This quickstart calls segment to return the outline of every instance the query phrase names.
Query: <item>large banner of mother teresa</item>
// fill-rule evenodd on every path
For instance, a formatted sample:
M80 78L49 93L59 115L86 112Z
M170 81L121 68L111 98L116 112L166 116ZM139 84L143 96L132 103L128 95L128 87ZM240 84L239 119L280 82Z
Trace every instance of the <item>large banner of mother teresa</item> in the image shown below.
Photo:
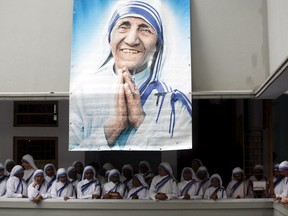
M133 0L74 0L73 23L71 68L70 79L69 150L74 151L133 150L175 150L192 148L192 108L191 97L192 80L191 73L190 0Z

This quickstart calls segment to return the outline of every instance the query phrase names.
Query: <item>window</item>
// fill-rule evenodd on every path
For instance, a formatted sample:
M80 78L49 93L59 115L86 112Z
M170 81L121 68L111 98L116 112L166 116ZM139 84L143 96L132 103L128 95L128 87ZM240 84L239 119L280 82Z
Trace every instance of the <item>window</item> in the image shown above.
M258 130L257 129L253 130L249 130L245 135L244 150L244 156L243 154L244 160L244 170L246 175L249 176L253 175L253 170L255 165L258 164L262 164L263 166L263 149L264 151L263 142L263 134L262 130Z
M44 168L45 164L49 163L53 163L57 168L58 162L58 138L56 137L14 137L14 150L13 155L14 153L14 159L17 164L21 164L21 160L24 155L29 154L34 157L35 164L36 164L38 168Z
M37 127L41 126L46 127L57 127L58 125L58 102L56 101L16 101L18 102L14 102L14 126L17 127Z

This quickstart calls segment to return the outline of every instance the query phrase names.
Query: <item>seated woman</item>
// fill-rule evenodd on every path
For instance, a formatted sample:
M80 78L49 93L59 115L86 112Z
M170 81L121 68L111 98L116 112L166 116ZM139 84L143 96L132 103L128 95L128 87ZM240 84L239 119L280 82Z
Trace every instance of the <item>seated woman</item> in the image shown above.
M32 182L28 187L28 197L32 202L37 204L38 203L42 200L44 199L51 198L51 196L49 192L47 192L47 186L48 182L45 180L44 176L44 172L42 169L38 169L34 172L33 176L33 180Z
M133 185L131 189L129 191L127 197L127 199L149 199L149 187L147 183L145 181L144 177L140 174L136 174L133 176L132 185Z
M65 169L63 168L59 168L57 172L56 179L53 183L52 185L51 192L51 197L55 199L63 199L66 201L72 198L76 198L74 193L73 186L67 177L67 173Z
M211 179L211 186L207 188L204 194L204 199L211 199L215 200L220 199L227 199L227 196L225 188L222 185L222 180L219 174L213 174L210 179Z
M154 200L169 200L174 199L178 197L177 186L177 184L172 172L172 169L169 163L165 162L162 162L158 167L158 175L157 175L153 177L149 191L149 197Z
M177 183L179 195L178 193L178 199L184 199L188 200L193 199L202 199L203 197L203 191L199 184L199 183L196 179L195 173L194 173L193 169L189 167L186 167L182 169L181 180L178 184Z
M102 198L105 199L123 199L124 193L124 186L122 182L120 180L120 173L117 169L113 169L109 171L108 180L108 182L104 184L103 189L103 194Z
M96 175L95 169L91 166L86 166L84 169L82 177L82 179L77 185L77 193L78 199L99 199L101 196L101 185L97 178L95 177Z

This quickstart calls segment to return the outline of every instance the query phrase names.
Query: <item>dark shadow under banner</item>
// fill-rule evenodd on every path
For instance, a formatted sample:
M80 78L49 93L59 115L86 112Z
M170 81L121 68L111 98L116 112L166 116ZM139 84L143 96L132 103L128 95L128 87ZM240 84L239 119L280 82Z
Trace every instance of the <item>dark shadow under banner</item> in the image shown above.
M150 1L104 0L74 0L72 45L70 83L69 132L69 150L74 151L123 150L148 151L192 149L192 109L191 94L192 88L190 18L190 0L156 0Z

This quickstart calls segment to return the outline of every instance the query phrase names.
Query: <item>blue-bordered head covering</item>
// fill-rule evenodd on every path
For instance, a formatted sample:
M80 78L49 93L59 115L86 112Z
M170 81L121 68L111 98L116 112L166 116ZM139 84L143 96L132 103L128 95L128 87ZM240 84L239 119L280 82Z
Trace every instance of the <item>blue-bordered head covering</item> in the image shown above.
M173 171L169 163L167 162L161 162L158 167L159 168L163 169L167 174L173 178L174 178L173 173Z
M140 18L144 20L152 26L157 33L158 38L157 41L159 45L163 45L163 31L162 22L159 14L156 9L152 7L152 6L145 2L139 1L128 1L120 6L114 13L110 21L109 27L108 30L109 35L108 36L108 42L110 43L111 39L110 38L112 30L118 20L127 17L135 17Z
M184 173L187 169L188 170L190 171L192 175L192 179L197 179L197 178L194 171L191 167L184 167L182 170L181 174L181 178L180 181L184 181Z
M45 165L44 168L45 176L46 174L46 172L48 168L52 168L54 171L54 176L56 173L56 168L54 164L50 163L49 163Z
M72 172L76 172L77 174L77 171L75 167L73 166L69 166L67 169L67 176L72 170Z
M149 82L157 81L160 74L160 68L162 64L163 46L164 42L163 31L163 27L161 19L159 14L156 9L149 4L145 2L141 1L135 1L131 0L119 6L114 13L110 21L108 29L108 41L110 44L111 37L111 33L117 21L123 18L128 17L137 17L142 19L151 25L151 26L157 33L157 56L154 56L154 59L152 63L153 67L152 70L153 70L151 75L145 83L145 85L141 86L139 90L142 96L145 91Z
M275 170L279 171L279 165L281 164L278 163L273 165L273 170Z
M241 175L245 176L244 175L244 170L239 167L235 167L232 171L232 179L233 179L238 176Z
M65 176L67 177L67 173L65 168L59 168L57 171L57 175L56 179L57 177L57 181L59 181L59 178Z
M113 169L109 171L108 180L108 182L110 182L112 177L115 176L119 176L120 179L120 173L117 169Z
M15 165L11 171L10 177L16 176L18 174L23 172L24 174L24 168L20 165Z
M279 167L279 171L283 171L288 170L288 161L284 161L280 163Z
M85 178L85 175L86 173L91 171L93 174L93 179L95 179L96 173L95 169L91 166L89 165L84 168L82 176L82 180L86 179Z
M254 166L254 171L258 171L263 172L264 170L264 169L263 165L259 164L258 164Z
M37 169L34 173L33 175L33 179L36 179L34 178L40 176L44 177L44 171L41 169Z
M219 182L219 186L222 187L222 183L223 185L222 180L222 179L220 175L216 173L212 175L211 178L211 183L213 179L217 179Z

